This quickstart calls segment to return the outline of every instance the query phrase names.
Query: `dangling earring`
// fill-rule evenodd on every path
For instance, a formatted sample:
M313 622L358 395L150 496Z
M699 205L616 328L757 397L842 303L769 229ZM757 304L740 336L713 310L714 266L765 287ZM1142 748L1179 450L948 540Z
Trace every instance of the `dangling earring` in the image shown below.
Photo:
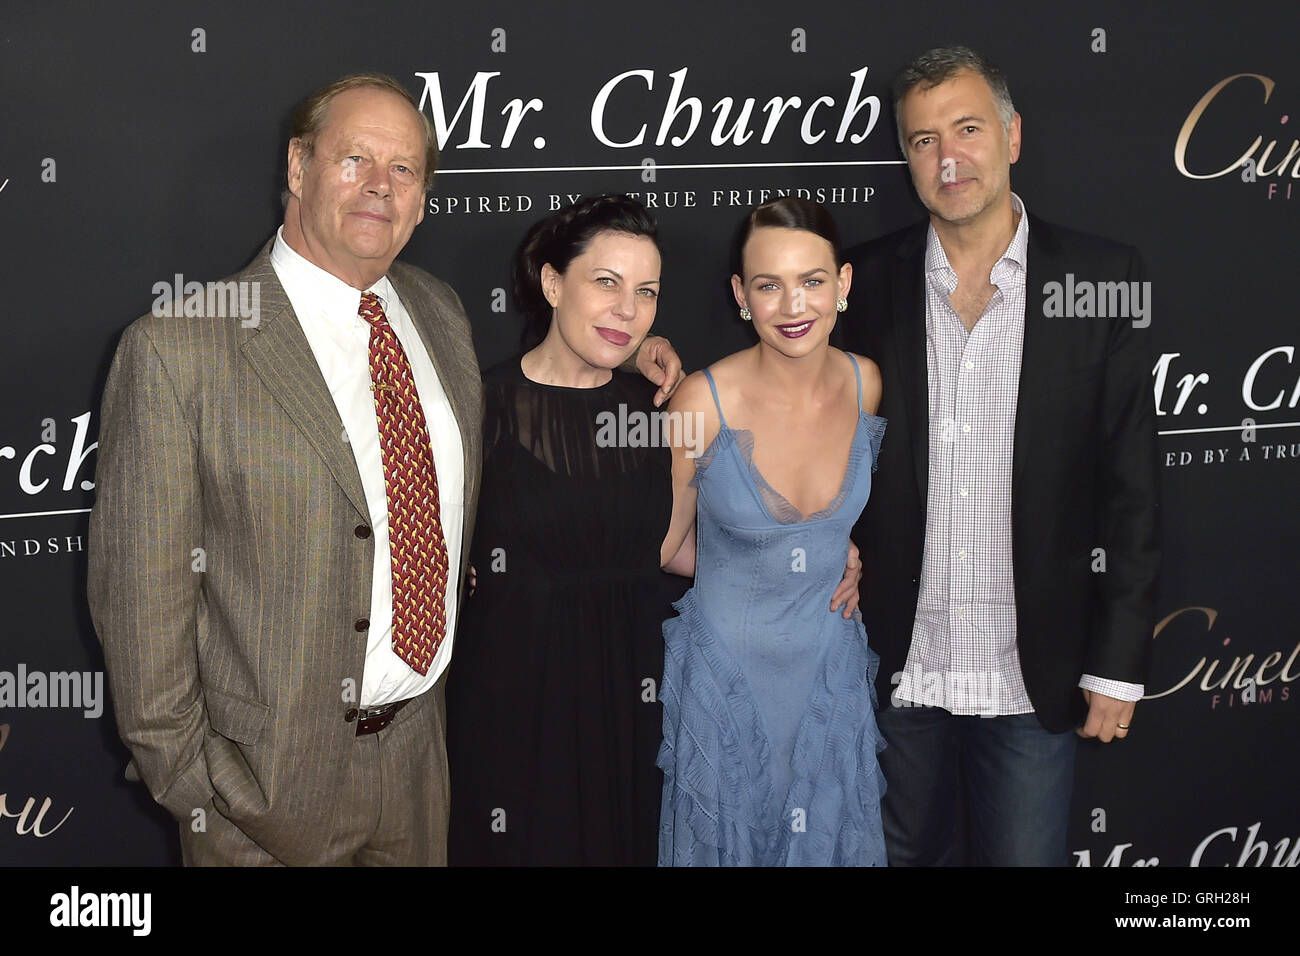
M752 314L747 307L742 307L739 311L740 318L747 322L752 322Z
M836 306L837 312L846 312L848 305L847 299L843 297L837 299Z

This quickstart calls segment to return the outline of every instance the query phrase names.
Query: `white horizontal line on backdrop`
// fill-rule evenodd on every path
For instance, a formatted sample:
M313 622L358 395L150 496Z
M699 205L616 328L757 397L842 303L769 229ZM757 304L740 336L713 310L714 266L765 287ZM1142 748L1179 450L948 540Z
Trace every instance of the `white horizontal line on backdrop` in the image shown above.
M18 513L0 515L0 520L11 518L22 518L87 513L91 512L90 508L62 510L40 512Z
M865 166L876 165L907 165L905 160L875 160L871 161L782 162L691 164L656 164L652 167L639 165L578 166L492 168L482 169L439 169L435 175L553 172L592 171L634 171L651 168L658 170L721 169L759 168L816 167Z
M1159 435L1193 434L1219 432L1239 432L1249 428L1260 429L1293 427L1300 426L1300 421L1293 422L1258 424L1250 426L1242 425L1236 425L1190 429L1186 429L1159 431Z

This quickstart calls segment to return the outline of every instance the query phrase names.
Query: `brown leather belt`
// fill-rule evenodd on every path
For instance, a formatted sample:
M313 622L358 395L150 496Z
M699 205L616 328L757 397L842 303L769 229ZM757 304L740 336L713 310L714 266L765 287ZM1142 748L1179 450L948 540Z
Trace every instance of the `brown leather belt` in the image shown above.
M393 720L398 712L415 698L405 700L378 707L358 709L356 719L357 727L355 736L362 736L379 732L388 726Z

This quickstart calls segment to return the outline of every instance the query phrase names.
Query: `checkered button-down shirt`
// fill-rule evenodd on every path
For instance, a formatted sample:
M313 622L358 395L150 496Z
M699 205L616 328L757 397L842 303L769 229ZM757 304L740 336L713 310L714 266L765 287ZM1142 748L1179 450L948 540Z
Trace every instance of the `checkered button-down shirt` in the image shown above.
M895 700L943 707L956 715L1009 715L1033 712L1018 660L1012 548L1011 491L1014 436L1025 317L1028 219L1020 198L1012 194L1012 204L1020 219L1011 244L989 273L996 290L974 327L968 332L949 300L959 283L932 225L929 231L925 261L929 444L928 496L923 565L911 647L895 695ZM1141 699L1143 686L1084 676L1079 685L1123 700Z

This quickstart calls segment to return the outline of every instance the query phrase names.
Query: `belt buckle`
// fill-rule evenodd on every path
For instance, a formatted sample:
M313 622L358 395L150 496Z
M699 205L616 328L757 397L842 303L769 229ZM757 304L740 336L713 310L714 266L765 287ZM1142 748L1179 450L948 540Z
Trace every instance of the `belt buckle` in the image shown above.
M358 722L358 735L365 735L379 732L387 727L392 722L394 714L389 710L388 712L365 718L361 718Z
M369 735L381 731L391 724L396 714L407 701L400 701L380 707L362 710L357 722L357 736Z

